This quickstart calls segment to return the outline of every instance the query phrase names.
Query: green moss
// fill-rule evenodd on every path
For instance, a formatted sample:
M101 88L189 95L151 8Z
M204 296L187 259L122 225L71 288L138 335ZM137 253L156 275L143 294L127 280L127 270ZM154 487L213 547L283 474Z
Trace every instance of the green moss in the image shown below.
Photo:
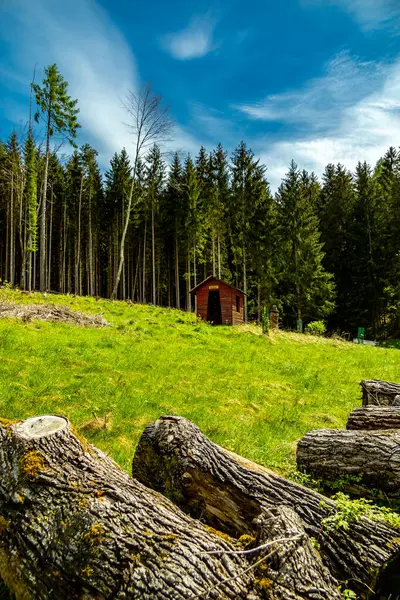
M101 544L104 538L105 531L103 526L99 523L95 523L82 535L82 539L90 546L97 546Z
M6 532L9 526L9 521L7 521L1 514L0 517L0 537Z
M228 542L232 542L232 538L227 534L215 529L216 528L211 527L206 525L205 527L208 532L213 534L219 537Z
M49 465L41 454L37 451L31 451L21 457L19 461L20 472L28 479L35 479L40 473L49 469Z

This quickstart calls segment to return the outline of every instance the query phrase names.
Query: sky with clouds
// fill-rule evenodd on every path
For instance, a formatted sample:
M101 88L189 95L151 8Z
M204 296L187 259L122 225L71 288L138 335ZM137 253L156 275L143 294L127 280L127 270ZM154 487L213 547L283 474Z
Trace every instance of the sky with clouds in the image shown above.
M241 0L173 0L150 0L146 2L117 0L0 0L0 138L5 139L14 128L21 132L26 124L29 108L29 83L36 64L36 81L42 80L44 66L56 62L68 82L71 95L79 99L81 128L79 143L89 142L98 149L102 167L106 168L113 153L125 146L130 152L132 140L125 125L127 117L122 104L126 94L148 81L163 96L176 122L171 148L196 154L201 144L210 150L220 141L230 153L243 138L266 165L272 189L276 189L292 158L302 167L320 174L328 162L340 162L353 169L358 160L367 160L373 165L389 146L400 144L400 0L253 0L251 5Z

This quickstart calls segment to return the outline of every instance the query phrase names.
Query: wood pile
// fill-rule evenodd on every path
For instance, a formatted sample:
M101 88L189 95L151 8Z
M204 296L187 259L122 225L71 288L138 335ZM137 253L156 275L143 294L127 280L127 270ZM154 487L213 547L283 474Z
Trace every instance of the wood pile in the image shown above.
M344 490L356 494L373 497L387 496L396 498L400 497L400 407L398 403L400 396L400 384L376 380L363 381L361 385L363 396L363 406L355 409L349 416L345 430L320 429L309 432L297 444L297 465L300 470L321 479L326 488L334 488L338 481L342 481Z
M80 600L303 600L341 599L343 586L356 591L360 598L366 597L366 590L380 591L388 564L398 565L400 554L399 532L386 523L361 517L348 528L328 528L325 523L340 510L334 501L213 444L191 421L178 417L162 417L145 429L135 452L131 477L102 452L77 437L67 419L57 416L43 416L12 423L0 419L0 576L19 600L75 599Z
M65 306L46 304L15 304L11 302L0 302L0 318L17 318L27 322L34 320L53 322L71 323L72 324L85 327L104 327L108 325L107 321L100 315L88 314L74 311Z

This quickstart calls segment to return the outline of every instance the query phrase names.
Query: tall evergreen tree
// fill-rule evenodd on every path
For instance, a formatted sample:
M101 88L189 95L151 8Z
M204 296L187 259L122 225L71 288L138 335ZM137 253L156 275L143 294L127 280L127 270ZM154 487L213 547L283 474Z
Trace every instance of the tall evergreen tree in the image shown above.
M325 271L322 263L324 255L318 225L318 219L303 178L297 167L296 163L292 161L290 168L277 193L278 215L281 252L281 258L284 302L289 310L295 312L299 329L302 330L304 318L324 317L330 314L334 307L334 285L331 274Z
M65 135L70 143L74 146L78 128L80 127L77 118L79 111L77 107L77 100L72 100L68 93L68 84L61 75L56 64L45 67L45 78L42 83L42 87L32 82L32 87L35 93L37 108L35 119L38 123L41 114L45 123L46 131L46 148L43 190L40 225L40 290L44 291L46 286L46 211L48 184L48 170L50 154L50 140L55 134Z

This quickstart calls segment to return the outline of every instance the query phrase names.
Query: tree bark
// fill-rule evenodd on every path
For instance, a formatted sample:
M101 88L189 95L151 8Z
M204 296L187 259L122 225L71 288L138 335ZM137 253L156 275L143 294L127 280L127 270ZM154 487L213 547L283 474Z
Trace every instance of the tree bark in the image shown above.
M0 575L19 600L69 600L73 598L84 600L165 600L204 599L259 600L272 597L259 583L261 573L244 556L232 554L237 548L228 537L224 539L189 517L165 498L132 479L101 451L80 441L73 433L67 420L61 417L44 416L14 424L0 424L0 460L2 467L0 486ZM295 599L312 597L295 595Z
M400 429L400 406L370 406L357 407L350 413L346 427L349 430L375 430L396 429Z
M336 510L335 502L314 491L286 479L264 468L227 451L208 440L194 424L180 417L163 417L146 428L139 442L133 461L133 475L146 485L164 494L195 518L200 517L208 523L232 535L254 534L253 520L272 508L283 505L291 507L300 518L306 534L319 542L322 560L333 576L341 581L349 579L349 586L361 593L365 593L366 586L373 588L378 585L377 580L389 562L400 559L400 545L396 540L398 533L381 522L373 522L364 518L351 524L351 532L343 529L327 530L322 522Z
M346 475L361 478L359 484L383 490L389 494L399 495L400 487L400 431L396 430L374 431L351 431L323 429L313 431L305 435L299 442L297 448L297 464L299 469L306 472L322 478L329 483Z
M375 405L388 406L393 405L400 405L400 384L377 380L361 380L363 406L370 405L370 404Z

